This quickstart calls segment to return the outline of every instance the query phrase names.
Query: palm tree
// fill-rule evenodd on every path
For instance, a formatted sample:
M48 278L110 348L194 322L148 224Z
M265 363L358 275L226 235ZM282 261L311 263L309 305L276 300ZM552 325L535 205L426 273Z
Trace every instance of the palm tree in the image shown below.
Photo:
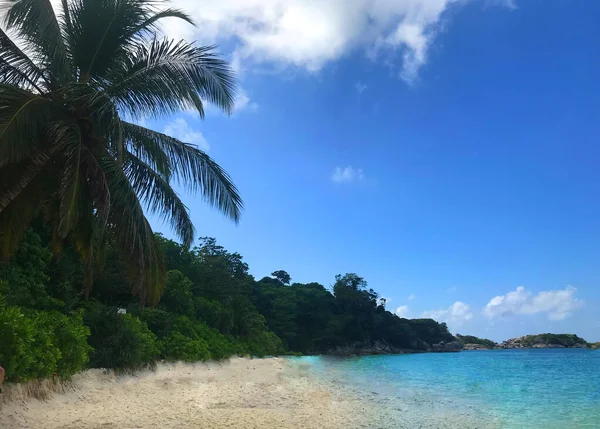
M145 117L155 118L193 108L203 117L205 100L230 113L233 109L236 81L230 67L213 52L213 48L157 37L157 24L166 17L192 22L181 10L160 7L166 3L158 0L62 0L56 14L50 0L0 0L4 10L4 31L0 30L0 249L3 255L11 254L33 220L42 219L52 228L54 246L58 252L65 241L75 244L85 264L85 296L92 286L92 269L107 239L115 244L130 267L133 289L143 302L157 303L165 281L165 267L159 247L144 213L144 208L167 221L186 246L192 242L195 232L188 210L171 185L177 183L201 194L206 201L237 222L242 208L242 201L235 186L225 171L201 150L167 135L136 125L135 121Z

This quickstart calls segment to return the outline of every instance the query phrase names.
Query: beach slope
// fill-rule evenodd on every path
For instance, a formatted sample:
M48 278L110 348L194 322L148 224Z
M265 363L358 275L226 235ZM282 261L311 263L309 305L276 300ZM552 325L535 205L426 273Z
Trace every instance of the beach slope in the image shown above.
M277 358L264 359L235 359L222 363L160 365L156 371L130 376L117 377L98 370L90 370L74 377L72 388L43 402L35 400L15 401L4 404L0 410L0 428L90 429L163 428L193 429L234 428L291 428L298 429L321 428L363 428L372 427L366 422L367 409L361 402L311 379L308 373L308 367Z

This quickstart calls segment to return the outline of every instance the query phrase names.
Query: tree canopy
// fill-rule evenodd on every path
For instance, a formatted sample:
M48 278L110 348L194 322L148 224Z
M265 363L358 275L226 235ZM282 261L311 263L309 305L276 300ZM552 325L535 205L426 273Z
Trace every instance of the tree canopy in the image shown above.
M95 285L86 301L80 292L85 275L85 264L73 244L67 244L58 258L52 252L52 232L50 227L41 225L34 230L29 228L11 260L0 264L0 359L12 381L48 376L58 371L67 376L87 366L122 369L133 369L153 365L158 359L193 361L224 358L234 355L264 356L291 353L316 354L331 353L340 348L383 342L396 349L429 350L433 344L454 339L445 326L430 319L407 320L387 311L375 291L369 288L366 280L353 273L336 276L332 285L327 286L316 283L291 283L291 275L279 269L274 276L256 280L249 272L249 268L240 254L227 251L212 238L204 238L192 249L159 235L155 237L168 269L164 294L156 307L142 309L140 297L133 294L127 279L128 267L117 248L111 241L107 241L104 268L96 273Z

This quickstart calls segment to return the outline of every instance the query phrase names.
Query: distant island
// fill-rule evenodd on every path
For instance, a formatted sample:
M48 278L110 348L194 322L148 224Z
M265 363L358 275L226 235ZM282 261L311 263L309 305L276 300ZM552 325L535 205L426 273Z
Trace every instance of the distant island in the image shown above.
M521 337L509 339L501 343L497 343L488 339L479 338L474 336L457 334L456 339L462 346L462 350L480 350L503 349L529 349L552 348L577 348L600 349L600 343L590 343L575 334L560 334L544 333L546 334L526 335Z

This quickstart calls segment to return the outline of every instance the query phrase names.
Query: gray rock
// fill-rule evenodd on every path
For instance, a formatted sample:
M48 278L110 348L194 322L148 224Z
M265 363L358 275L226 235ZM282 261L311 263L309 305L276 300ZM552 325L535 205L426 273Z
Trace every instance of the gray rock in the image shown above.
M469 343L471 344L466 344L464 345L462 350L489 350L492 349L488 347L481 344L473 344Z
M458 342L457 341L453 341L446 343L442 340L441 342L432 346L432 351L435 352L458 352L462 349L462 345Z

